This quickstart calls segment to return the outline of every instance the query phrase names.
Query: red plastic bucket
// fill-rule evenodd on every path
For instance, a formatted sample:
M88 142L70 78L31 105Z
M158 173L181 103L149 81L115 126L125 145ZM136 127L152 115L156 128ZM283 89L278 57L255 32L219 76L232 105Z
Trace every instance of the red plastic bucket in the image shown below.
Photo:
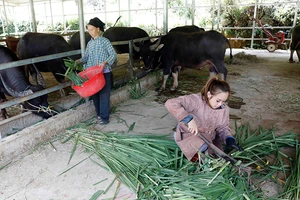
M104 86L106 82L103 74L103 67L101 64L100 66L96 66L90 67L83 71L79 73L79 76L83 78L87 78L89 79L80 86L77 86L72 83L72 87L81 97L85 98L93 95L101 90Z

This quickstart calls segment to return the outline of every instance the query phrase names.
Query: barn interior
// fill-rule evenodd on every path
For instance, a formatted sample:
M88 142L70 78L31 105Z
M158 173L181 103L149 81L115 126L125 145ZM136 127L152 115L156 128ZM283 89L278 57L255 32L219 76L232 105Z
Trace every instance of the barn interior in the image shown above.
M125 134L155 134L172 136L172 129L176 123L172 117L167 114L163 105L166 99L182 95L199 92L208 77L208 67L201 70L182 69L179 88L175 92L168 90L162 93L155 92L157 85L161 78L161 70L144 76L141 61L138 67L130 64L130 54L119 54L118 59L118 66L115 71L121 70L116 77L120 77L120 83L115 88L111 97L111 103L114 109L111 121L107 126L101 126L96 123L94 109L90 100L81 98L70 87L70 83L59 85L53 80L53 75L48 73L42 73L47 82L50 101L61 113L46 120L38 117L30 112L24 112L5 120L1 121L0 128L2 138L0 142L0 175L5 181L1 182L0 193L6 199L61 199L86 199L98 194L99 199L137 199L136 193L123 183L116 181L119 177L98 165L106 165L95 156L90 154L80 145L74 154L73 140L63 144L61 137L66 134L66 130L78 125L105 133L111 132ZM221 20L218 15L218 11L224 2L209 1L209 9L215 9L208 16L216 19L205 25L206 30L214 29L219 31L231 29L235 30L244 29L253 30L253 34L248 38L233 35L229 37L232 47L248 40L248 47L238 47L233 49L234 60L232 64L224 60L229 71L228 80L233 89L229 105L231 109L230 118L230 126L234 134L238 133L236 127L247 123L254 130L261 125L266 130L275 127L274 135L281 135L290 131L294 134L300 133L299 118L300 104L299 78L300 72L298 63L289 63L290 49L276 49L273 53L265 49L253 49L256 41L267 41L269 36L264 34L263 38L254 38L254 32L261 28L256 22L251 23L246 27L224 27L216 22ZM51 5L58 4L63 7L64 3L75 3L76 8L71 15L78 17L81 36L88 19L96 15L112 26L118 17L122 14L122 25L129 26L140 26L139 22L132 20L135 16L127 13L144 12L151 8L139 8L140 4L135 1L126 2L125 9L122 0L115 1L111 10L105 8L105 1L95 1L100 8L85 14L87 2L83 1L62 0L1 0L0 5L2 13L1 22L5 23L4 10L9 7L13 8L23 7L30 16L33 12L31 6L42 5L46 7L45 16L48 26L52 27L55 23L53 19L59 17L51 12ZM166 34L173 26L194 24L202 25L197 17L198 12L192 13L190 18L178 18L171 21L174 11L189 8L202 9L208 5L201 5L195 0L185 1L180 5L171 5L165 0L160 2L156 0L157 7L151 7L152 12L163 12L150 19L153 26L145 28L152 36ZM284 172L276 174L276 180L271 178L257 184L264 193L264 198L270 198L280 194L285 184ZM289 30L297 24L298 16L298 9L292 11L292 24L275 27L270 30ZM4 46L7 36L20 37L23 33L9 30L4 27L0 38ZM9 104L0 104L1 108L5 107L12 113L23 99L10 98ZM277 5L283 2L255 1L246 2L258 8L272 4ZM63 34L66 38L76 30L67 30L66 20L62 23L63 28L56 33ZM141 86L142 92L141 98L134 99L132 95ZM61 98L59 92L61 88L67 89L67 97ZM297 157L284 150L280 154L288 154L288 159L293 158L293 164ZM0 65L1 69L19 64L18 62ZM130 84L131 76L138 77L137 85ZM39 26L31 25L29 31L39 31ZM298 2L284 2L297 8ZM86 46L82 44L82 49L75 52L80 55ZM229 56L229 47L226 51L226 60ZM289 44L291 38L287 37L285 43ZM267 167L267 159L261 167ZM38 17L34 19L29 17L29 21L34 22ZM59 15L67 17L67 13ZM259 171L256 165L254 170Z

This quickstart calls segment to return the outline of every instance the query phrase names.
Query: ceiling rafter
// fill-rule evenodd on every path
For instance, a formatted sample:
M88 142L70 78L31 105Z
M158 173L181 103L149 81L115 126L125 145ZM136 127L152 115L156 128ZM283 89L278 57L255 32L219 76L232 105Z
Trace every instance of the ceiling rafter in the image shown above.
M30 0L0 0L0 6L3 6L3 2L5 2L5 5L12 6L17 6L27 4L31 3L30 2ZM41 2L49 3L50 1L50 0L33 0L33 3L43 3ZM55 2L70 1L77 1L75 0L51 0L52 1L50 2Z

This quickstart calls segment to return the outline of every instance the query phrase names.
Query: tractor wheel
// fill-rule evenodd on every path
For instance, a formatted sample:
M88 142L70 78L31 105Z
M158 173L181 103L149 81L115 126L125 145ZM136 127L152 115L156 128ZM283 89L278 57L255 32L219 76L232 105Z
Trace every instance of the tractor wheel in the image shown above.
M267 50L270 52L274 52L276 49L276 45L272 43L271 43L267 45Z

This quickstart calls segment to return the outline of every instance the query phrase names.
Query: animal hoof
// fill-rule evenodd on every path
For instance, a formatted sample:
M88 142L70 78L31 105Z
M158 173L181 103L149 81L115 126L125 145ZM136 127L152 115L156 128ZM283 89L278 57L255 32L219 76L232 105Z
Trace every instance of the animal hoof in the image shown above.
M289 60L289 63L295 63L295 61L291 60Z
M172 87L171 86L170 91L174 91L178 88L176 87Z
M165 89L164 88L160 88L162 87L158 88L154 91L161 92Z

